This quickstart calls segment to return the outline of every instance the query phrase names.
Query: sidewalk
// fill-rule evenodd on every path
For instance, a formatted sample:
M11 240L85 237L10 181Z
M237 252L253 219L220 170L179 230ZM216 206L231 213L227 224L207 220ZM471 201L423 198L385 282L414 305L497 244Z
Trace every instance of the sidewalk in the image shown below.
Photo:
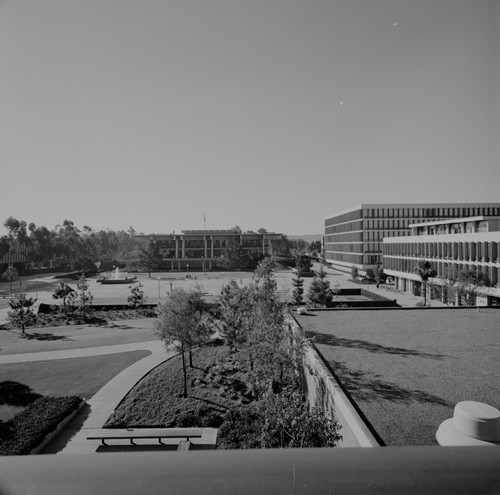
M149 350L152 354L130 366L117 375L98 391L83 407L77 414L49 443L39 454L70 453L94 453L99 447L98 443L89 441L86 437L95 429L102 428L106 421L132 387L153 369L177 353L173 350L167 351L158 341L140 343L109 346L103 352L103 348L95 348L76 350L72 351L72 357L79 357L89 355L105 354L112 352L125 352L129 350ZM68 351L56 351L40 353L45 355L61 353L64 358L68 357ZM27 355L18 355L19 359ZM13 356L2 356L7 359ZM58 359L57 356L50 359Z

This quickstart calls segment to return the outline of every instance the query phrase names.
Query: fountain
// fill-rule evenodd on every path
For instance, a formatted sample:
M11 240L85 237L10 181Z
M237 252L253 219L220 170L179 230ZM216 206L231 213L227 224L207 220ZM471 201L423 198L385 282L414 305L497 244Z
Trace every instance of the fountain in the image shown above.
M115 270L112 277L110 278L102 277L104 278L100 279L101 284L126 284L136 280L136 276L132 277L124 276L126 277L120 277L119 267L115 267Z

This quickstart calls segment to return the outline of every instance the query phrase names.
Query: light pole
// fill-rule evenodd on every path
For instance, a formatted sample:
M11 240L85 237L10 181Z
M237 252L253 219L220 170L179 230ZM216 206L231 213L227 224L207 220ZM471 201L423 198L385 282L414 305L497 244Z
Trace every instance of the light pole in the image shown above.
M158 295L159 299L161 299L160 284L161 279L162 278L158 277Z

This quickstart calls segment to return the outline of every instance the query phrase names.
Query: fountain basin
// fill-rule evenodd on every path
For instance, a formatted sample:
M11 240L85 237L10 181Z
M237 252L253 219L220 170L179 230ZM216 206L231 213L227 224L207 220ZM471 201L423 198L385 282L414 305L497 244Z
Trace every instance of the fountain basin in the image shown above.
M98 279L97 281L101 283L102 285L119 284L126 284L135 281L137 277L135 275L134 277L116 278L106 278Z

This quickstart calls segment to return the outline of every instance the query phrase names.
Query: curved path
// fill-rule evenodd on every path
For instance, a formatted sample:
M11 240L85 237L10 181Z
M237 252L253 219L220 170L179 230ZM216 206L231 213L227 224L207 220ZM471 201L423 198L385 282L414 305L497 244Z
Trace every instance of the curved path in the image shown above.
M139 350L145 350L150 351L150 355L136 362L118 374L99 390L83 407L79 412L49 443L40 453L94 453L99 445L86 439L93 429L102 428L108 418L132 387L153 369L177 353L173 350L166 349L159 340L89 348L6 355L0 356L0 364L41 361L48 360L73 358L108 354Z

